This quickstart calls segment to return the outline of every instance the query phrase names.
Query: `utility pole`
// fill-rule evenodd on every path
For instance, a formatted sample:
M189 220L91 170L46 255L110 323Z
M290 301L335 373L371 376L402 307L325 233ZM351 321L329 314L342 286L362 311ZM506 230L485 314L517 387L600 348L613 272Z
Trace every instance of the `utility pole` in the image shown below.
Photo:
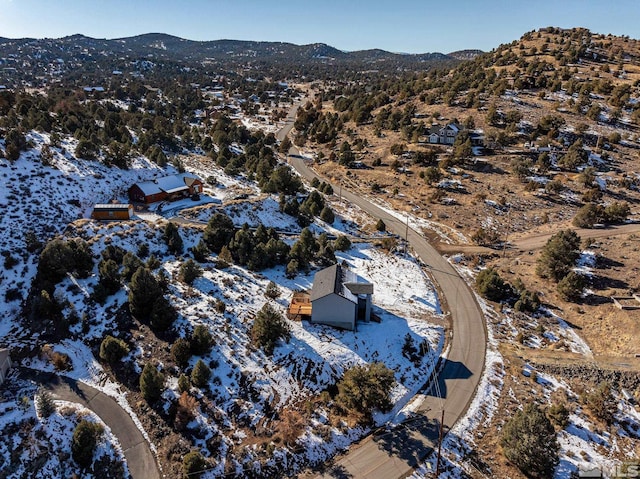
M445 411L443 407L442 414L439 432L439 437L437 457L436 465L435 478L438 479L440 475L440 467L441 453L441 449L443 438L443 434L444 430L443 427Z

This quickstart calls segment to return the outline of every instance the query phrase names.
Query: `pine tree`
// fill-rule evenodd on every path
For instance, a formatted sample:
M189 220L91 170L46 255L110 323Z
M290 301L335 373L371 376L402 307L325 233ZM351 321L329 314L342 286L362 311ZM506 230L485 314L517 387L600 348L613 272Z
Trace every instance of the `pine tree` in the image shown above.
M525 406L523 410L517 411L505 425L502 431L501 445L506 458L527 476L542 478L551 477L558 462L558 445L554 428L547 416L533 402Z
M35 401L35 406L38 413L40 417L46 418L50 416L56 409L53 397L49 391L44 390L40 390L36 396Z
M579 256L580 238L573 230L562 230L550 238L543 248L538 261L536 272L540 277L549 278L556 282L560 281L563 277L567 275Z
M195 280L202 275L202 269L193 259L189 259L180 266L179 277L183 282L191 286Z
M219 254L224 246L226 246L233 237L235 233L235 228L233 222L227 215L220 213L216 213L209 221L203 235L203 239L212 252Z
M108 294L113 294L121 288L119 269L118 263L111 259L105 260L101 260L98 266L99 282Z
M344 409L359 414L364 422L371 422L373 410L379 410L383 412L390 410L391 404L390 393L395 384L394 373L381 362L376 362L363 366L355 366L345 372L344 376L338 383L338 394L335 401Z
M131 314L139 320L144 321L150 319L154 307L158 301L162 296L162 290L160 285L151 271L144 267L139 267L132 277L129 289L129 302Z
M325 222L332 225L335 220L335 216L332 210L327 206L325 206L322 210L320 214L320 219Z
M171 348L171 354L172 358L177 365L181 368L185 368L188 364L189 360L191 357L191 346L188 340L182 338L178 338L174 343Z
M196 326L191 336L190 343L191 347L191 351L196 355L202 355L206 354L210 351L213 344L213 340L211 334L205 325L200 324Z
M276 300L279 297L281 293L277 285L272 281L270 281L266 289L264 295L268 298Z
M101 343L100 347L99 356L108 363L113 366L116 362L121 360L129 351L127 344L122 340L109 335L107 335Z
M266 303L258 313L251 330L251 335L253 343L260 347L262 347L266 354L272 355L277 343L280 339L287 341L290 337L290 328L286 321L280 313L275 310L271 304Z
M197 479L201 477L202 472L207 466L206 460L199 452L195 451L191 451L184 456L183 461L183 473L185 477Z
M150 363L147 363L144 368L140 377L139 383L141 392L144 398L150 403L157 401L161 396L164 386L164 376L157 368Z
M211 375L211 371L207 365L201 360L198 360L192 371L191 376L191 382L197 387L202 388L206 386Z
M81 468L86 469L93 463L93 457L99 437L103 434L103 429L101 425L83 419L76 427L73 434L71 449L73 459Z
M168 222L165 227L163 234L163 238L168 247L169 251L175 255L180 255L183 251L183 241L181 237L177 227L173 222Z

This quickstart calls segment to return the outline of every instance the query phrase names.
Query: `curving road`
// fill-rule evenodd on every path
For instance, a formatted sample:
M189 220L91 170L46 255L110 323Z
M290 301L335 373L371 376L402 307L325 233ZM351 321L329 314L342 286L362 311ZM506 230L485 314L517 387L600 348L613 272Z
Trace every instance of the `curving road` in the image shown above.
M456 271L428 242L421 234L407 226L405 222L361 196L354 194L342 187L342 196L374 217L384 220L388 230L406 239L410 243L416 254L428 267L432 276L451 315L452 331L448 356L439 369L438 387L432 386L419 409L420 415L418 419L397 430L380 435L369 437L336 460L331 469L319 476L325 478L344 478L391 479L407 476L433 448L438 436L438 427L444 407L444 429L448 430L466 411L475 394L484 366L487 337L483 314L472 291ZM326 181L309 168L293 147L291 153L298 156L289 157L289 162L307 181L317 177ZM289 113L285 127L277 135L281 141L289 132L295 118L296 106Z
M114 399L94 388L75 380L55 374L37 371L24 368L20 371L22 376L33 381L49 390L56 398L80 404L96 413L111 430L118 440L125 456L130 474L133 479L161 479L161 475L155 457L146 440L128 413L120 407Z

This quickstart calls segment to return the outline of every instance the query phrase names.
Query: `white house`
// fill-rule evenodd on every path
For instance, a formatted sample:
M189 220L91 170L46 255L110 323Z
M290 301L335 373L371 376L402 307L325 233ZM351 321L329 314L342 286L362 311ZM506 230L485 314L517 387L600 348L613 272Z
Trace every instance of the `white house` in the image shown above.
M461 126L455 123L450 123L443 126L437 124L433 124L428 133L429 143L436 144L453 145L458 135L462 130Z
M348 269L337 264L315 273L311 296L311 323L324 324L348 330L355 330L357 320L361 319L367 322L370 320L373 289L373 284L357 281L356 275Z

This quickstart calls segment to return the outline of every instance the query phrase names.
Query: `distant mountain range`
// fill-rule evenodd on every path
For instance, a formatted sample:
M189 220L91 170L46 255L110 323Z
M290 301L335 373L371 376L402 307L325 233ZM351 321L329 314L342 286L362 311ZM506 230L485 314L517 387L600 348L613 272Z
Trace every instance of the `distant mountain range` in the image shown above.
M52 55L56 55L64 60L66 55L104 56L111 54L122 57L166 60L184 63L229 61L279 63L284 62L353 64L368 65L373 69L376 65L390 67L419 68L425 64L455 62L472 58L481 52L477 50L466 50L449 54L437 53L409 54L393 53L377 49L348 52L342 51L322 43L299 45L282 42L243 41L233 40L197 41L188 40L166 34L152 33L130 37L115 39L96 39L81 35L74 35L57 39L12 39L0 38L0 57L16 55L39 59Z

